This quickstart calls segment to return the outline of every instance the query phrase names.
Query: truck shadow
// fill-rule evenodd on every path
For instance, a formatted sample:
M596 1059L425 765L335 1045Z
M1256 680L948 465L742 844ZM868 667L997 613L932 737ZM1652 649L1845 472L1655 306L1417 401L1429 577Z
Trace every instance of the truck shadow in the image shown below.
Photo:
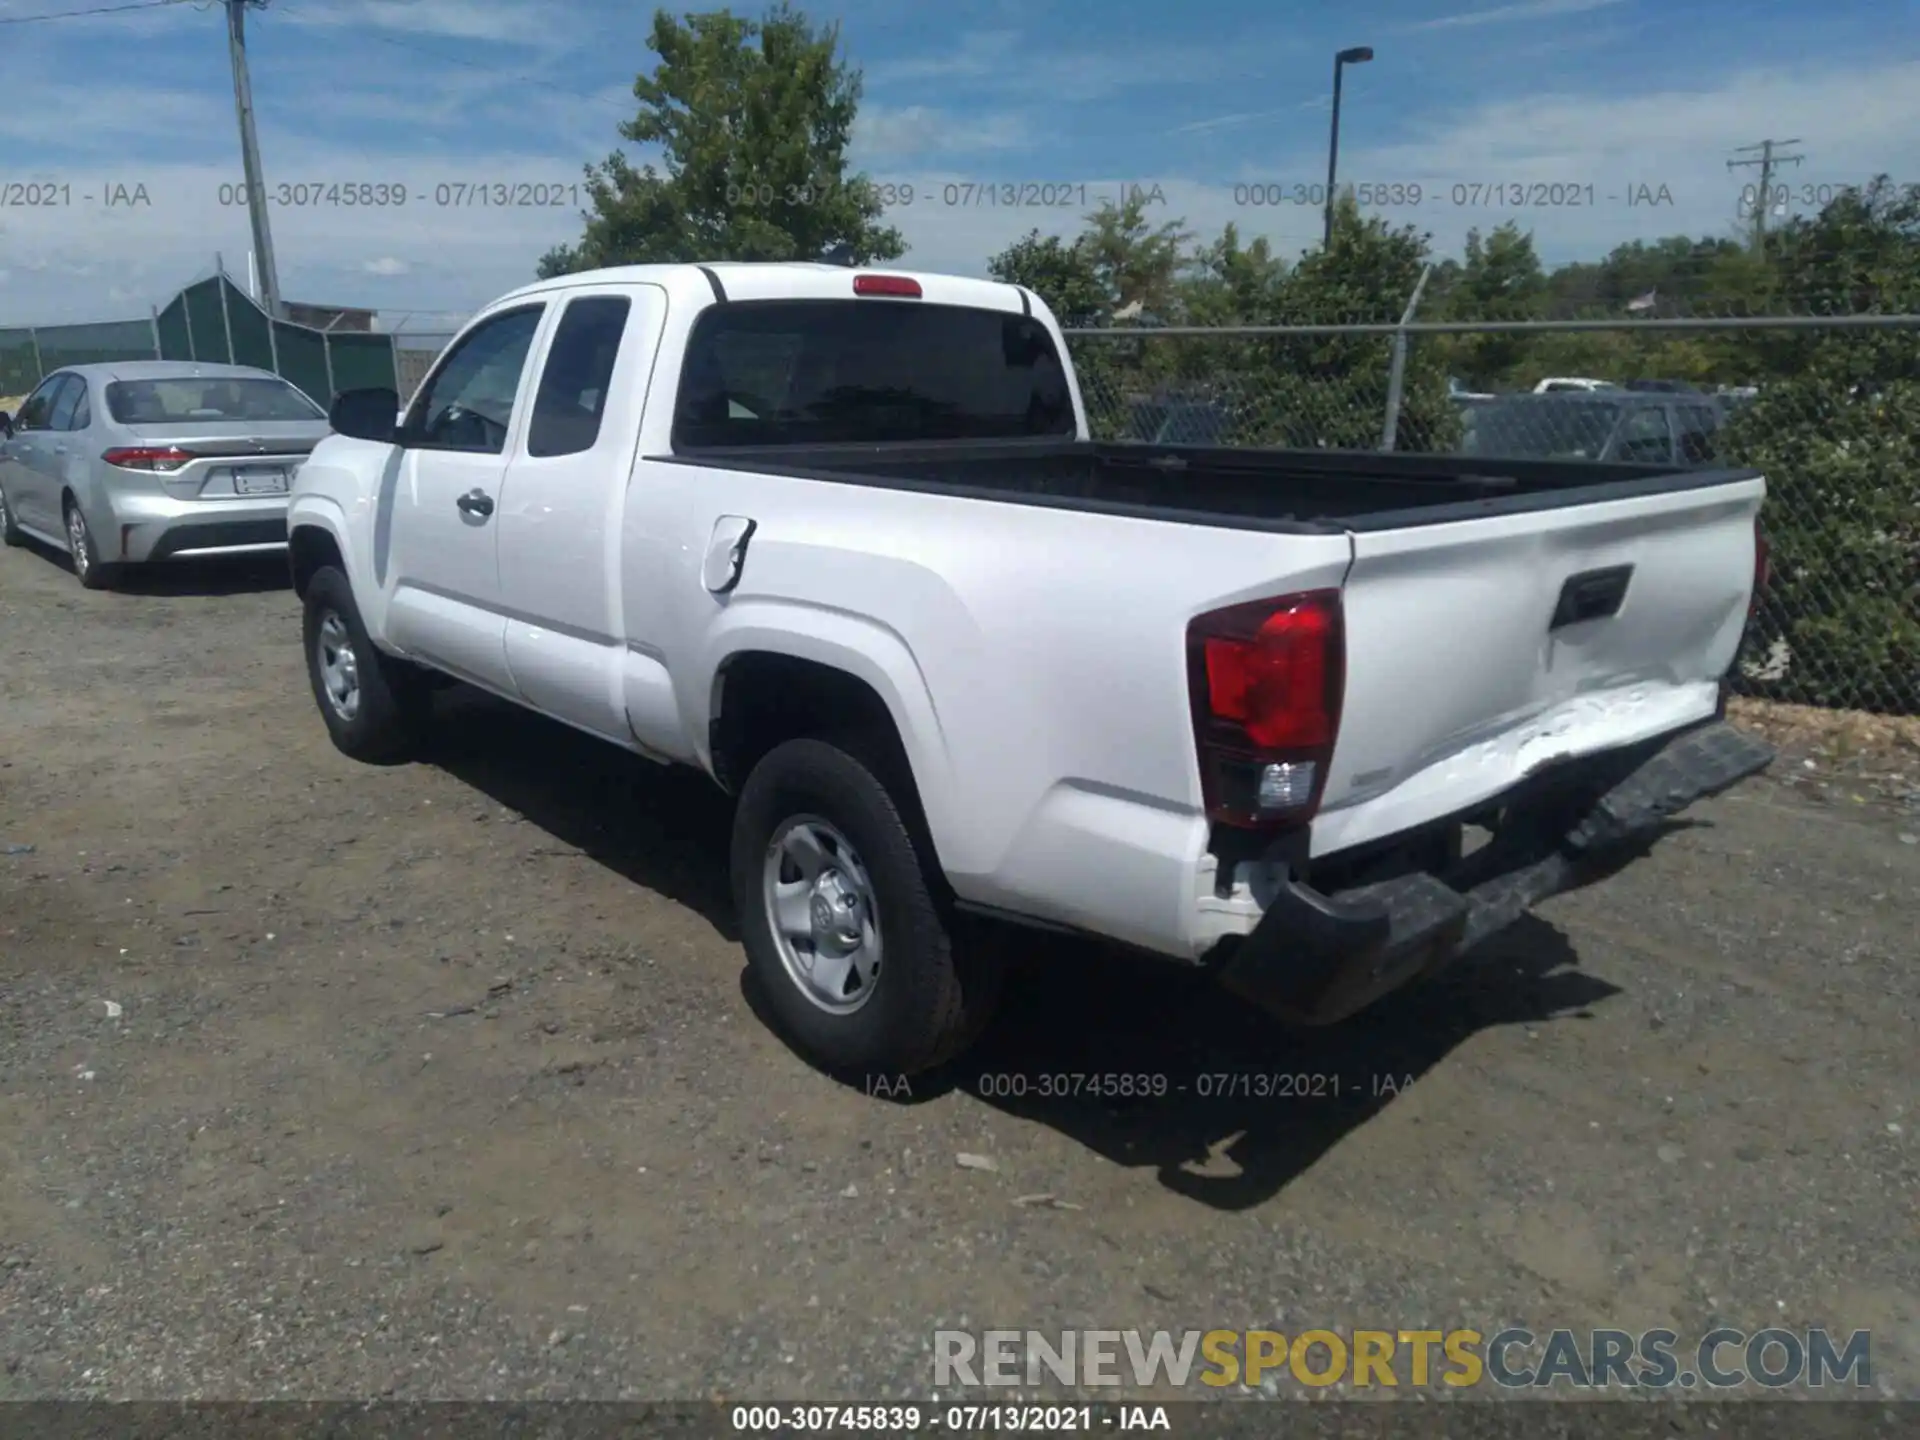
M1021 1120L1051 1127L1118 1165L1154 1168L1166 1188L1219 1211L1243 1210L1270 1199L1477 1033L1491 1028L1582 1019L1620 988L1582 970L1572 942L1551 923L1530 914L1433 980L1388 998L1338 1027L1290 1028L1221 990L1208 974L1083 939L984 925L969 941L1005 947L1011 973L996 1021L968 1055L932 1075L838 1077L879 1103L918 1104L959 1091ZM729 943L740 938L726 878L731 803L707 778L687 769L664 769L542 717L461 687L440 698L443 715L425 759L621 876L701 913ZM761 1022L778 1031L743 964L742 995Z
M1051 1127L1117 1164L1154 1168L1166 1189L1225 1212L1263 1204L1414 1085L1465 1041L1490 1028L1584 1019L1622 988L1579 968L1579 953L1558 926L1529 913L1433 978L1391 995L1339 1025L1317 1029L1287 1026L1221 989L1208 974L1088 941L1002 930L1012 964L1007 996L978 1046L941 1072L890 1087L895 1103L918 1103L958 1089L1009 1115ZM1588 871L1580 888L1603 881L1672 834L1707 822L1677 818ZM875 1096L888 1097L887 1078L855 1081Z
M438 716L424 759L624 878L696 911L732 944L739 940L727 877L731 802L706 776L686 767L662 767L554 721L460 685L436 697Z
M1467 1039L1488 1028L1583 1016L1619 988L1578 969L1578 957L1562 931L1536 916L1527 916L1434 980L1387 998L1337 1027L1289 1028L1224 991L1209 976L1081 941L1024 936L1002 1010L978 1047L942 1073L911 1081L913 1102L957 1088L1010 1116L1049 1126L1119 1165L1154 1168L1165 1188L1214 1208L1234 1212L1264 1203L1413 1085ZM877 1076L866 1087L882 1095L886 1086Z

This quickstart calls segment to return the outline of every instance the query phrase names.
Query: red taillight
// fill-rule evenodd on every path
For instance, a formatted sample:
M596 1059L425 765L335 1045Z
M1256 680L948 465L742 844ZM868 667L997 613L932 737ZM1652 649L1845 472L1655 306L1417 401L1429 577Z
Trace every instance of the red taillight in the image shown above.
M1319 801L1337 729L1344 686L1344 641L1339 591L1327 590L1231 607L1197 617L1188 627L1195 730L1209 815L1219 822L1240 826L1265 827L1309 819Z
M1770 577L1770 549L1757 516L1754 525L1754 538L1755 544L1753 585L1748 613L1750 618L1756 614L1762 602Z
M861 296L889 296L901 298L924 298L920 282L909 277L881 274L860 274L853 278L854 294Z
M118 468L162 472L177 470L197 457L192 452L172 447L127 447L110 449L102 457L105 462Z

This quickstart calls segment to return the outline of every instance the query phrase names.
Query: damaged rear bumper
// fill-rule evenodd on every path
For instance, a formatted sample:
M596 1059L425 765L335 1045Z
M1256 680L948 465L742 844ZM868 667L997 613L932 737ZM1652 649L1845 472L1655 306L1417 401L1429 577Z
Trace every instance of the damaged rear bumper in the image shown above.
M1237 945L1219 974L1226 988L1297 1024L1320 1025L1342 1020L1386 993L1443 966L1553 895L1582 884L1613 856L1657 835L1668 817L1766 768L1774 758L1773 748L1719 720L1645 746L1581 758L1524 784L1504 799L1493 839L1484 847L1438 871L1419 871L1324 893L1297 879L1282 884L1253 932Z

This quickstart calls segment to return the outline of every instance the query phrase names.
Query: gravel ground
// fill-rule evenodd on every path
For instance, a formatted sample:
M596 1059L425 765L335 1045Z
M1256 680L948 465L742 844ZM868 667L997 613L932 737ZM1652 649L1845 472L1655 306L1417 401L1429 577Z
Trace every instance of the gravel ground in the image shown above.
M927 1393L934 1327L1405 1327L1868 1327L1881 1392L1920 1395L1916 1012L1920 869L1913 798L1861 801L1760 779L1705 807L1647 858L1518 926L1448 977L1329 1033L1288 1034L1183 973L1075 944L1026 940L1004 1021L957 1072L887 1095L831 1082L803 1065L758 1021L724 894L725 802L698 776L667 774L512 708L455 693L425 762L387 769L355 766L329 747L301 673L297 607L275 566L172 570L129 593L85 593L54 556L0 552L0 898L0 1397L871 1397ZM1038 1098L1038 1075L1106 1071L1164 1075L1188 1094L1136 1104ZM1198 1075L1282 1071L1338 1078L1339 1099L1199 1099Z

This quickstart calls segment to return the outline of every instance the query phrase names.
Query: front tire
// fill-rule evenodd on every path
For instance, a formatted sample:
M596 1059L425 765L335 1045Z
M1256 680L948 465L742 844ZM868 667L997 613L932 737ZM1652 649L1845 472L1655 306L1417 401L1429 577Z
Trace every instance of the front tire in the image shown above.
M4 493L4 489L0 489L0 544L8 548L16 548L23 545L25 538L18 526Z
M102 562L89 526L77 501L70 497L66 501L64 518L70 556L76 576L84 588L97 591L110 588L116 576L117 568Z
M314 697L335 747L348 757L368 763L392 763L409 755L420 741L431 713L431 693L421 673L405 662L380 652L369 638L345 575L335 567L324 567L310 579L305 596L303 630L307 666Z
M955 952L944 888L932 855L916 845L909 821L868 758L822 740L798 739L781 744L759 761L742 790L734 821L730 870L748 962L781 1027L803 1053L831 1072L913 1074L938 1066L964 1049L984 1026L998 997L999 967L987 956L962 956Z

